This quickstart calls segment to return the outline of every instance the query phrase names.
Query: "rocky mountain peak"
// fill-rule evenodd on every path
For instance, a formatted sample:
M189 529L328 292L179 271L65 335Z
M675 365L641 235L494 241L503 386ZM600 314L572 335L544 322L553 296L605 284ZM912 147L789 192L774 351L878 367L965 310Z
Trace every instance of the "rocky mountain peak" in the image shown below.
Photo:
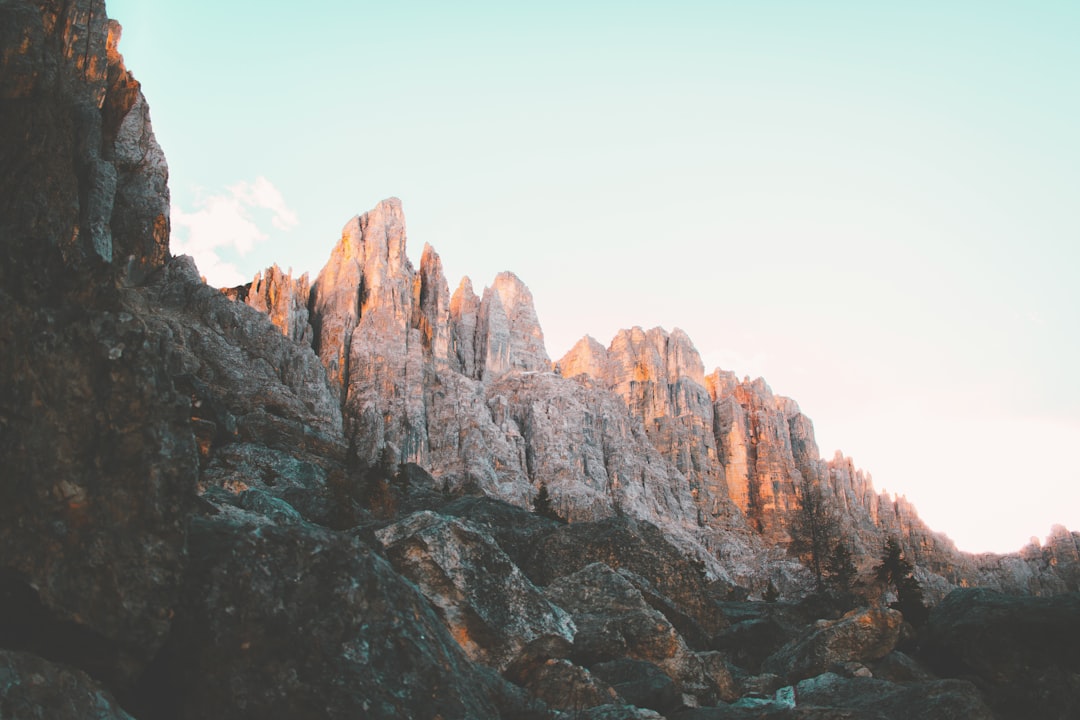
M765 384L718 371L707 376L685 332L635 328L619 333L607 348L585 337L551 373L531 295L518 277L501 273L479 299L466 278L451 297L438 254L425 246L417 270L405 255L406 231L400 203L392 198L348 223L314 284L272 266L248 285L220 292L201 281L192 257L169 258L166 175L141 94L116 53L118 31L99 0L5 0L0 9L0 394L0 714L52 718L260 717L631 718L767 715L778 717L1076 717L1078 597L1011 599L982 589L954 592L934 610L918 637L902 631L900 613L877 607L840 613L797 602L809 590L807 570L784 550L800 488L808 481L842 520L845 540L864 565L876 559L883 537L897 537L931 599L959 584L995 585L1039 596L1080 588L1080 535L1055 526L1044 548L1035 543L1013 556L964 557L923 525L909 502L880 493L849 457L820 460L809 419ZM895 649L918 640L924 666ZM977 681L935 681L930 672Z
M484 291L479 310L477 333L478 358L483 360L482 379L492 379L512 369L526 371L549 370L550 360L545 349L543 333L539 325L531 292L513 272L502 272L497 275L492 285Z

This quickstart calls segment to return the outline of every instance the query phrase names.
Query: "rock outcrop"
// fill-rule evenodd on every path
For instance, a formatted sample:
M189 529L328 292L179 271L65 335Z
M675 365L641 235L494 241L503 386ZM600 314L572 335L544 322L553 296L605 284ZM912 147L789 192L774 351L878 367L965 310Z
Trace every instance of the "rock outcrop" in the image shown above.
M0 650L0 710L6 718L48 718L52 720L132 720L131 716L122 710L113 695L81 671L51 663L33 655Z
M865 664L883 658L895 648L900 635L902 615L893 609L870 608L852 612L838 620L821 622L809 632L779 650L766 660L763 666L765 670L786 678L792 682L819 675L849 663Z
M1073 593L1047 598L1009 596L985 589L955 590L932 610L925 640L920 649L921 656L929 667L940 675L974 680L990 699L1002 718L1071 718L1080 713L1080 595Z
M116 50L120 27L107 18L101 0L81 0L62 3L5 2L0 9L0 304L5 309L0 320L0 446L4 478L0 485L0 568L7 588L37 609L37 628L26 637L26 649L36 653L44 638L57 632L55 657L63 661L86 652L86 638L94 638L92 658L83 658L97 676L122 685L129 684L164 641L183 569L185 520L195 500L197 456L190 425L189 402L157 355L155 334L125 307L120 286L135 283L160 268L168 257L169 216L166 165L151 128L144 98Z
M448 630L471 659L503 672L519 660L527 647L569 648L577 631L569 615L561 609L550 604L492 539L477 527L463 521L444 517L431 512L419 512L375 533L389 559L402 575L416 584L439 613Z
M1039 602L954 594L932 616L918 662L895 652L897 614L874 608L819 622L822 604L785 602L804 593L809 575L783 549L800 479L822 487L865 565L887 534L900 538L925 585L939 591L974 578L1035 593L1059 593L1080 583L1080 542L1065 529L1011 557L964 558L922 525L910 504L881 496L848 458L819 459L809 419L763 383L705 371L689 339L681 332L626 330L607 349L588 339L552 370L530 294L519 278L505 272L478 296L466 278L451 295L438 255L427 246L416 270L406 255L401 203L391 199L351 221L314 284L273 267L249 285L221 292L203 284L192 259L169 257L167 173L140 90L116 51L119 30L98 0L0 2L0 304L0 544L0 715L7 717L342 717L545 718L656 718L633 702L685 717L985 717L982 691L1006 717L1027 706L1046 716L1076 714L1075 597ZM528 511L544 489L545 517ZM774 603L745 602L770 588ZM975 681L937 680L930 671Z
M273 265L263 273L258 273L250 284L236 288L223 290L230 298L244 302L269 317L271 323L281 331L283 335L295 341L310 345L313 341L313 331L308 320L308 304L310 293L310 284L306 273L298 278L293 278L291 270L286 274L277 265Z
M370 549L345 536L301 523L276 526L254 516L233 513L195 521L192 526L192 565L176 620L177 628L151 676L142 709L146 716L199 717L432 717L459 718L516 716L528 707L499 707L512 694L498 678L473 667L420 593Z

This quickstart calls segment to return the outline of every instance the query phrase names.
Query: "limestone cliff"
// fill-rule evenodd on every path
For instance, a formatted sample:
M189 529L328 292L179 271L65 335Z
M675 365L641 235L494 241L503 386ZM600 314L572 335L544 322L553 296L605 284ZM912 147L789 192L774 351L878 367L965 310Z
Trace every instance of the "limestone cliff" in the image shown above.
M503 273L478 297L466 278L451 296L438 256L426 247L416 271L407 258L401 204L392 199L350 222L314 285L272 267L247 286L220 292L202 283L191 257L169 257L166 173L138 87L115 52L118 33L99 0L8 0L0 5L0 377L0 713L6 717L107 718L298 717L635 718L729 711L732 700L778 717L874 715L991 717L975 684L937 679L894 648L901 635L893 612L867 609L823 624L813 604L724 601L772 585L798 598L807 575L782 549L794 482L809 476L843 512L853 542L870 547L884 532L903 538L926 582L984 581L1040 594L1075 590L1080 579L1080 536L1062 529L1015 555L952 558L906 502L879 496L849 458L819 459L809 420L765 385L718 372L707 377L688 338L680 332L626 330L607 349L588 338L552 372L529 292L517 277ZM927 625L941 675L992 681L1001 717L1076 716L1075 598L1018 605L980 592L955 595ZM543 486L569 524L524 509Z

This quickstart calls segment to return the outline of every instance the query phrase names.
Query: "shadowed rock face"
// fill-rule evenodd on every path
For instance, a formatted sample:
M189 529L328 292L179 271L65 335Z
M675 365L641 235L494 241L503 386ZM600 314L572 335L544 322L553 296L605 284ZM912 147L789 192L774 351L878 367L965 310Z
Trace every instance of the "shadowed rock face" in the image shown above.
M391 562L399 572L417 585L438 611L447 628L471 659L504 671L517 660L528 645L561 640L567 647L574 637L575 628L569 616L561 609L550 604L489 536L471 523L441 516L431 512L420 512L412 515L376 533Z
M0 447L4 478L0 485L0 566L17 593L32 592L43 609L42 624L96 637L95 673L127 683L163 642L183 566L184 524L193 502L198 466L186 396L178 390L157 352L157 336L126 308L119 286L136 283L162 266L168 256L167 168L151 129L144 98L116 50L120 27L107 18L101 0L61 3L4 2L0 8L0 305L5 309L0 320Z
M29 654L5 651L0 651L0 711L5 717L18 718L40 717L55 720L132 720L131 716L123 711L109 692L81 671L51 663Z
M1002 718L1069 718L1080 714L1080 596L1074 593L1048 598L1015 597L983 589L956 590L932 610L920 654L931 669L943 676L972 679L985 691Z
M153 670L152 692L144 700L147 715L182 718L217 717L435 717L500 717L499 679L476 671L419 592L369 549L345 536L298 522L275 526L256 516L230 513L192 523L191 563L175 634Z

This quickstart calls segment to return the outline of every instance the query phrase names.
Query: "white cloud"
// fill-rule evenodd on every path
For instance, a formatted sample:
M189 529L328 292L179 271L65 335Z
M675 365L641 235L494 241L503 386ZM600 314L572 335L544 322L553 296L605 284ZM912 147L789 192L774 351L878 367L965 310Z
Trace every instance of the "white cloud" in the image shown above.
M227 188L225 192L196 200L197 209L189 213L176 206L172 211L173 232L171 246L173 254L191 254L210 285L225 287L241 284L247 281L233 262L227 261L222 255L244 256L256 245L269 237L263 229L267 220L276 230L287 231L299 223L295 212L289 208L280 192L269 180L260 176L253 182L241 182Z

